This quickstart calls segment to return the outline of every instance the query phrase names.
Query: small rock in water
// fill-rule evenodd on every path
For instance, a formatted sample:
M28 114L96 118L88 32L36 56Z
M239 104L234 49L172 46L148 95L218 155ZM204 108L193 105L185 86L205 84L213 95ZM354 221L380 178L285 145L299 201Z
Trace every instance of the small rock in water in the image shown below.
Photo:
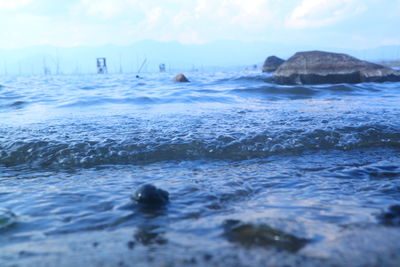
M278 249L285 250L291 252L296 252L306 245L310 241L303 238L299 238L295 236L273 228L265 224L260 224L244 223L238 220L226 220L223 226L224 228L224 233L228 240L231 242L239 243L244 246L249 247L257 246L262 247L274 247Z
M286 61L278 57L274 56L269 56L265 61L263 67L262 72L273 72L281 65Z
M135 246L135 242L133 241L129 241L127 244L127 245L129 249L133 249Z
M184 74L179 74L175 76L174 81L177 82L190 82L186 77Z
M169 200L169 194L168 192L161 189L156 188L154 185L150 184L145 184L141 186L140 186L132 196L132 199L136 201L140 204L146 205L154 207L158 207L163 206L167 204Z
M9 210L1 209L0 210L0 231L3 229L7 228L16 223L16 215L10 211Z
M388 226L400 226L400 205L393 205L389 207L388 211L381 213L383 214L378 215L378 219L380 222L381 223Z

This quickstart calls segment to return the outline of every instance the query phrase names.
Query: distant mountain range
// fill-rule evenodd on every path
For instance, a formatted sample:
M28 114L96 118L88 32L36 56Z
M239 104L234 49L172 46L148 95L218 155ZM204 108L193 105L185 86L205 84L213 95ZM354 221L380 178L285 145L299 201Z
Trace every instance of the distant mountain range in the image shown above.
M322 50L346 53L365 60L375 61L400 60L400 46L387 46L370 49L343 49L331 47L324 47L285 45L261 42L221 41L199 45L186 45L176 42L161 42L146 40L126 46L109 45L94 47L70 47L66 48L49 46L39 46L10 50L0 50L0 75L11 75L20 74L25 75L49 73L55 74L84 73L96 73L96 57L107 57L109 72L114 73L125 72L136 73L146 59L142 72L157 71L160 63L164 63L169 71L189 71L194 69L205 70L215 70L225 68L242 68L256 64L260 67L267 56L274 55L284 58L288 58L297 51L314 50Z

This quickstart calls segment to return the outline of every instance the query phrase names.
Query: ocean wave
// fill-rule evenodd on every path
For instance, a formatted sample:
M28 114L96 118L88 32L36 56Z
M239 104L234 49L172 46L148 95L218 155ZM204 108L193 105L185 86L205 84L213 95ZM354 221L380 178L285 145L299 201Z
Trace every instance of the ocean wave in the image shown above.
M255 86L248 86L235 88L230 90L230 93L244 95L261 95L272 96L288 98L305 97L323 96L330 95L355 95L364 94L371 95L370 92L380 92L384 90L388 91L390 87L386 85L383 89L378 86L371 86L368 84L361 84L357 85L347 84L323 85L305 86L291 85L293 86L283 86L270 83L271 84L258 84Z
M230 90L234 94L245 95L252 95L250 94L259 95L264 95L274 97L302 97L313 96L321 92L319 90L309 87L296 86L292 87L282 87L282 88L275 86L260 86L256 87L244 88Z
M136 97L114 98L110 98L92 97L88 99L76 99L72 101L58 105L58 108L78 107L82 107L98 105L113 104L153 104L162 103L162 102L159 98L153 97Z
M264 73L263 74L259 74L245 75L235 76L227 78L223 78L216 81L217 83L236 82L266 82L273 83L273 76L272 74Z
M203 103L234 103L247 102L250 97L260 101L291 100L317 98L358 96L365 97L397 97L399 87L399 83L392 83L336 84L330 84L307 86L285 86L274 83L272 74L241 72L242 73L199 74L193 77L192 83L185 84L175 83L160 76L149 77L138 83L137 78L115 76L103 77L97 76L71 77L60 77L54 80L33 80L27 78L12 82L1 90L0 99L0 112L3 113L15 110L29 111L36 108L45 109L59 108L66 109L85 108L89 110L93 107L106 106L104 105L115 106L129 105L137 107L144 106L156 106L160 104Z
M184 138L178 138L174 136L161 136L157 138L151 138L143 139L132 137L121 140L109 138L102 140L42 140L38 139L28 140L1 140L0 145L0 165L6 166L27 165L31 166L63 168L74 167L92 167L100 165L113 165L144 164L172 160L188 160L207 159L230 160L243 160L265 158L274 155L321 150L347 150L384 147L396 149L400 148L400 128L379 124L325 129L287 129L274 132L270 131L243 135L221 135L214 137L202 137L194 135L190 135Z

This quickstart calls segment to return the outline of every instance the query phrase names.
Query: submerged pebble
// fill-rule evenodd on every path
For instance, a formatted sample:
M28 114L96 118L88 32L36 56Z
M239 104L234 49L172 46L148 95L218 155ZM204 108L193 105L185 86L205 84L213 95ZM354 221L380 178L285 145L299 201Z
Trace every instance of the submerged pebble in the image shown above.
M151 184L145 184L141 186L140 186L132 196L131 198L140 204L153 207L160 207L166 205L169 201L169 193L166 191L158 188Z
M240 243L242 245L248 247L252 247L256 246L263 247L270 247L291 252L296 252L306 245L310 241L303 238L299 238L295 236L273 228L265 224L260 224L244 223L238 220L228 220L224 222L224 234L230 242Z
M384 212L379 215L378 214L378 219L382 224L390 226L400 226L400 205L393 205L389 207L388 211Z
M16 222L16 218L15 214L8 210L2 209L0 209L0 230L4 229L12 225Z

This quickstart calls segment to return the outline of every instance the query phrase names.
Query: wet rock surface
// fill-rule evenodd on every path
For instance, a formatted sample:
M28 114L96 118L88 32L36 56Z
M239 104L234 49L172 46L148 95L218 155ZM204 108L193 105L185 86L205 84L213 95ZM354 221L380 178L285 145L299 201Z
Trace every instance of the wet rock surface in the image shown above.
M262 70L262 72L273 72L278 69L278 67L284 63L286 61L278 57L274 56L269 56L264 62Z
M400 205L391 205L388 210L382 213L377 216L380 223L384 225L391 226L400 226Z
M334 53L321 51L311 51L307 52L298 52L279 67L275 72L275 82L282 84L303 84L354 83L373 82L400 81L400 72L384 66L361 60L345 54Z
M158 188L151 184L144 184L138 188L132 196L131 198L137 202L138 203L147 207L155 207L153 208L161 207L165 206L169 201L169 193L166 191Z
M286 251L291 252L297 252L307 244L309 240L303 238L299 238L295 236L273 228L265 224L260 224L244 223L238 220L228 220L224 222L224 234L227 239L231 242L238 243L246 247L268 247Z

